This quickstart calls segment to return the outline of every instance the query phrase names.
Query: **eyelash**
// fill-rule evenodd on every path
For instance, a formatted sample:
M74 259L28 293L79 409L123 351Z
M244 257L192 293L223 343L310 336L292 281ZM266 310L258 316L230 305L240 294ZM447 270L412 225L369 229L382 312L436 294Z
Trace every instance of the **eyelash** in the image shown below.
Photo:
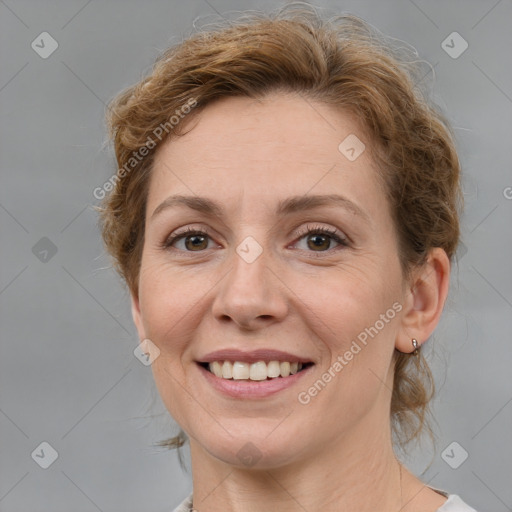
M303 238L307 235L319 234L328 236L342 247L349 247L348 239L339 236L335 229L319 226L315 226L307 225L304 229L300 230L297 234L299 240ZM168 237L162 245L162 248L167 250L172 249L172 244L179 240L188 236L196 235L203 236L210 236L206 230L197 229L189 227L182 231ZM336 249L336 248L325 251L307 251L314 253L320 253L329 252ZM198 252L205 252L203 251L185 251L179 250L179 252L191 253Z

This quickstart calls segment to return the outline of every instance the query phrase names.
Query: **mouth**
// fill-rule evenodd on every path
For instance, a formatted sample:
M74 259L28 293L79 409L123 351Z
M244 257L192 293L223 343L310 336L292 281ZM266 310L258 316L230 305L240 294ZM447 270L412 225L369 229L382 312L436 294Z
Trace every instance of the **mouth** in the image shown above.
M249 362L222 360L215 360L209 362L197 361L196 365L207 387L220 395L230 399L243 400L253 400L266 399L297 386L313 368L315 364L311 362L285 361L274 360L268 361L260 360Z
M287 379L294 375L305 371L315 364L311 362L296 362L274 360L268 361L260 361L249 363L240 361L218 360L210 362L198 362L196 363L219 379L235 381L252 381L257 382L273 380Z

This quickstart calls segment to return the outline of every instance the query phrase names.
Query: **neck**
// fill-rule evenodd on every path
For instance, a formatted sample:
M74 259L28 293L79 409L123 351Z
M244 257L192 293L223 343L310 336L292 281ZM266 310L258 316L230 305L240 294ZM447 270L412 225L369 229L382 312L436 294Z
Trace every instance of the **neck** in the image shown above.
M348 511L368 512L378 510L382 512L398 512L403 505L401 468L393 452L389 432L363 432L359 429L356 436L345 433L342 438L330 441L320 440L313 448L310 454L285 466L250 469L236 467L225 463L207 453L198 443L191 439L191 453L194 493L194 508L200 512L233 512L242 510L248 512L277 509L284 512L301 510Z

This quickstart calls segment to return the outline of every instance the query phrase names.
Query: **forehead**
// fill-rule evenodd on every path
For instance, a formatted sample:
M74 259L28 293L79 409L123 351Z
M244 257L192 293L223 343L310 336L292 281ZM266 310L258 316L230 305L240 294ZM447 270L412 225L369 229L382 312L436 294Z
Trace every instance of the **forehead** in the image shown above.
M182 193L216 197L220 200L235 196L256 204L264 198L313 193L340 193L351 196L356 203L370 197L376 209L383 207L384 196L368 148L370 141L355 117L326 105L296 95L277 93L260 100L242 97L223 98L209 105L195 115L186 126L185 135L169 140L159 148L155 158L148 202L150 207L170 193Z
M225 160L227 156L243 156L249 152L254 159L267 160L271 156L278 161L291 158L295 161L321 163L332 163L340 157L339 144L349 136L354 140L367 138L362 125L354 115L337 110L330 106L295 94L277 92L259 100L245 97L232 97L222 98L208 105L198 113L192 112L191 121L186 128L187 134L164 143L156 156L182 147L185 152L193 147L194 151L187 157L193 160L197 157L209 156L208 161Z

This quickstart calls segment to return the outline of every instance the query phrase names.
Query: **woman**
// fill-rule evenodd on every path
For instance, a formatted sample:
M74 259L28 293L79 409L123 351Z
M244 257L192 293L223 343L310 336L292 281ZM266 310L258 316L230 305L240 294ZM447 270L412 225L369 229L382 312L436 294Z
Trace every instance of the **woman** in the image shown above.
M426 486L400 463L394 453L428 428L425 420L433 388L420 348L438 324L449 289L450 264L458 243L460 202L459 163L450 132L440 116L416 90L413 71L376 32L354 16L322 21L313 10L290 7L269 16L257 15L191 37L163 54L148 77L119 95L111 104L109 120L119 168L101 212L104 241L131 292L133 318L162 400L183 431L165 444L176 447L189 438L194 490L176 511L342 511L460 512L473 510L457 496Z

